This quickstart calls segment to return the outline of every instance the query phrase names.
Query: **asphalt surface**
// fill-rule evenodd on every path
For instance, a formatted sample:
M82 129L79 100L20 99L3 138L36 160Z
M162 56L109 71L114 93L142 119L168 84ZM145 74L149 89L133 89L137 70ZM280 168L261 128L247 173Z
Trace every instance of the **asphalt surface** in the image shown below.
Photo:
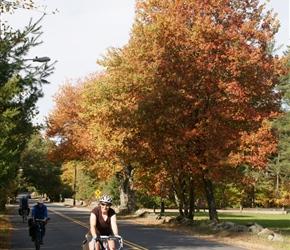
M167 249L173 249L177 250L186 249L186 250L193 249L204 250L208 249L213 250L242 250L242 248L226 245L215 242L192 237L151 227L138 224L131 221L123 220L118 220L118 225L120 234L124 239L124 249L130 250ZM67 250L82 249L82 242L85 238L85 234L88 232L90 208L68 207L58 203L44 203L48 206L50 220L46 227L46 234L44 238L44 245L41 246L41 249ZM11 219L13 227L11 238L11 249L18 250L28 250L35 249L28 232L28 226L27 222L22 223L22 219L18 214L18 205L8 205L14 208L14 213ZM30 207L34 206L33 199L30 203Z

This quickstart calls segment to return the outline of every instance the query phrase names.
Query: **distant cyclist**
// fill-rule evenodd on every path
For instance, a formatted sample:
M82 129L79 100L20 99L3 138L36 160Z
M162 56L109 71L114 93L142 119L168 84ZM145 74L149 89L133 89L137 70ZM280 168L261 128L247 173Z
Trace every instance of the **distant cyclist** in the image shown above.
M118 235L118 231L116 214L115 212L111 207L113 201L111 197L106 195L103 195L99 200L99 206L97 206L91 211L90 220L90 232L92 236L92 240L89 244L89 249L91 250L95 249L98 250L100 249L100 245L98 241L96 241L97 237L97 236L104 235L110 236L111 235ZM109 249L115 250L115 244L113 240L109 240L111 241L108 241L109 247Z
M27 197L28 196L23 196L20 200L20 210L24 210L26 213L26 215L29 215L30 210L29 205L29 201Z
M34 223L33 226L36 231L36 229L35 219L47 219L48 217L47 207L44 204L43 199L39 198L37 204L33 206L31 215ZM45 234L45 224L43 223L41 223L42 228L41 233L41 244L43 244L43 238ZM32 241L34 241L34 237L32 237Z

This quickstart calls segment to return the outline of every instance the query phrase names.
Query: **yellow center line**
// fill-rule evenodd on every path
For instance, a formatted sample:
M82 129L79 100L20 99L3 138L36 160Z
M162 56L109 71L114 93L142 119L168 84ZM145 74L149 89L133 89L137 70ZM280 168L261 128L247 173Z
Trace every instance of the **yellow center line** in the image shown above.
M48 208L48 210L52 211L52 212L69 220L84 227L89 229L89 225L73 218L57 211L51 208ZM150 250L146 248L145 248L134 243L123 239L124 244L125 244L131 247L136 250Z

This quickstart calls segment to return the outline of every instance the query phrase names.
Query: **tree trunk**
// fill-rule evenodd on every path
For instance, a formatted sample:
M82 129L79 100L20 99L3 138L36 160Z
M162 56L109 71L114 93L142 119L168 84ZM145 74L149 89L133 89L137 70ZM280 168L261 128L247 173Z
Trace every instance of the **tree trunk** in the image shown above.
M179 210L179 214L182 216L184 216L184 215L181 204L180 200L178 196L177 188L176 186L175 179L172 175L172 187L174 194L175 202Z
M255 206L256 201L255 200L255 194L256 196L255 191L255 187L256 186L252 185L252 192L251 197L252 195L251 202L251 207L254 208Z
M131 166L131 164L127 165L123 165L123 171L119 172L116 173L116 177L118 181L119 186L120 198L120 212L130 213L134 213L135 211L135 199L134 190L132 189L133 185L133 177L135 169L135 168Z
M165 208L164 199L162 196L161 201L161 206L160 213L164 213L165 212Z
M187 188L186 181L187 180L183 179L181 181L180 179L181 192L181 198L183 205L184 214L187 219L188 217L188 203L186 198Z
M219 221L218 218L216 207L216 206L213 189L212 185L212 181L205 178L204 173L203 175L203 179L205 187L206 195L208 204L209 212L209 216L210 220L217 222Z
M189 195L190 205L189 210L189 214L188 218L192 220L194 219L194 182L193 178L190 177L190 181L189 188L190 186Z

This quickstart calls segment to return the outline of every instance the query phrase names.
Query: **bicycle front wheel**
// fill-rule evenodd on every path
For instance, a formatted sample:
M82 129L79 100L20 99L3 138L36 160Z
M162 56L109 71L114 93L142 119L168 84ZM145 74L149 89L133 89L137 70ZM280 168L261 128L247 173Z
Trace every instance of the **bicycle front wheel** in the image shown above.
M40 250L41 240L41 236L39 230L36 235L35 242L35 248L36 250Z

